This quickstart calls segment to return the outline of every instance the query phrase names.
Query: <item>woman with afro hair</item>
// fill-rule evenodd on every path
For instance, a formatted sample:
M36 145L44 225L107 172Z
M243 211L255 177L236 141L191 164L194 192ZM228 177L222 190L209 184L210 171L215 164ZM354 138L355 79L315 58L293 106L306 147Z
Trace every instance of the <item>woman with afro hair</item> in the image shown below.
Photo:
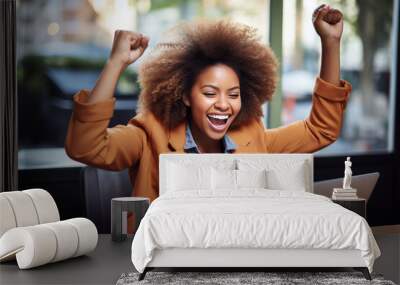
M141 65L139 72L141 91L137 113L126 125L108 126L113 114L115 99L113 93L121 72L140 57L148 46L149 39L143 35L128 31L116 30L110 56L93 90L82 90L74 95L74 109L69 124L65 145L67 154L73 159L92 166L112 170L129 169L135 196L144 196L153 200L158 197L158 158L161 153L297 153L314 152L334 142L339 136L345 107L351 88L350 84L340 79L339 48L343 25L342 15L339 11L324 5L314 11L313 24L321 39L322 51L321 70L316 80L313 94L312 109L308 118L275 129L266 129L262 122L262 104L271 99L277 84L277 62L271 50L259 41L254 30L246 26L225 21L188 23L179 25L166 35L166 40L160 42Z

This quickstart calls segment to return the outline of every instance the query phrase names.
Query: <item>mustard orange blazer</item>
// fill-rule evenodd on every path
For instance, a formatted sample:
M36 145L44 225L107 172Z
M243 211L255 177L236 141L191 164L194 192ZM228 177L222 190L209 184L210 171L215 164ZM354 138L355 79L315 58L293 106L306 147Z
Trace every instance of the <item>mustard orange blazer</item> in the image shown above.
M73 159L91 166L111 170L121 170L128 167L133 188L132 195L148 197L152 201L158 197L158 184L159 180L158 165L159 154L173 152L180 153L184 152L186 121L171 130L166 129L151 112L139 113L125 125L118 125L108 128L114 110L115 98L100 102L85 104L85 99L91 92L85 88L74 94L74 109L69 124L65 144L66 154ZM351 89L351 85L347 81L341 80L341 87L337 87L317 77L313 92L311 112L307 118L278 128L266 129L261 120L255 120L234 130L229 129L227 133L237 146L235 153L309 153L314 152L332 143L339 137L345 109Z

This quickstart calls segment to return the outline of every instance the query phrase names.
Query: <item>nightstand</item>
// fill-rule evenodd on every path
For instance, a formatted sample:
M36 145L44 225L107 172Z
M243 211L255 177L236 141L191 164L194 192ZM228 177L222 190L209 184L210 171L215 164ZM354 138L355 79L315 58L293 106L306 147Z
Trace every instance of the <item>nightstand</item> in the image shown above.
M366 200L361 198L357 198L359 199L349 200L342 200L332 199L333 202L338 204L345 208L350 210L356 213L366 219Z
M127 237L127 216L129 212L133 213L135 216L135 226L136 230L145 214L149 206L150 202L149 198L145 197L120 197L116 198L112 198L111 203L111 233L112 241L124 241Z

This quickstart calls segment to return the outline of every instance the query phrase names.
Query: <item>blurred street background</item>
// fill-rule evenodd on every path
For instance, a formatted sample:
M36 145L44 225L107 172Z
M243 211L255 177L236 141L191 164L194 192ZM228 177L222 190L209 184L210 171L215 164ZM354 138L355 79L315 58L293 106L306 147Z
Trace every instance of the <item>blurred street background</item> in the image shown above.
M245 0L114 0L17 0L17 68L18 92L19 168L58 167L80 164L67 158L63 148L69 119L72 111L72 96L81 89L92 89L109 55L115 29L121 29L141 32L150 38L149 51L145 52L143 59L158 42L168 28L172 27L181 21L201 18L212 19L227 18L256 28L260 38L266 45L270 45L270 33L277 27L282 28L282 57L280 61L281 90L278 99L282 101L278 120L282 126L306 118L310 112L315 78L319 75L320 57L320 41L312 25L311 14L323 2L343 11L345 28L342 38L341 53L341 77L352 83L353 91L346 108L345 118L340 140L315 154L325 156L390 152L393 142L393 116L394 94L391 80L394 68L393 46L397 39L397 28L393 26L394 1L390 0L375 1L371 0L283 0L283 12L271 21L270 0L249 1ZM137 72L141 60L128 67L121 77L114 95L117 99L116 108L110 126L125 124L135 115L140 87L137 81ZM265 126L271 127L267 114L269 107L265 105Z

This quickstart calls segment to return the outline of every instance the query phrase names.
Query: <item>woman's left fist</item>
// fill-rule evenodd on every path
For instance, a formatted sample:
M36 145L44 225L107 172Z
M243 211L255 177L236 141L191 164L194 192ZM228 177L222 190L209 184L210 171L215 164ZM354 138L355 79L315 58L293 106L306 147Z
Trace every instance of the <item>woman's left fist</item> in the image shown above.
M341 36L343 31L343 15L339 10L331 8L329 5L323 4L316 9L313 13L312 21L315 29L318 34L321 38L321 40L327 40L331 39L340 41Z

